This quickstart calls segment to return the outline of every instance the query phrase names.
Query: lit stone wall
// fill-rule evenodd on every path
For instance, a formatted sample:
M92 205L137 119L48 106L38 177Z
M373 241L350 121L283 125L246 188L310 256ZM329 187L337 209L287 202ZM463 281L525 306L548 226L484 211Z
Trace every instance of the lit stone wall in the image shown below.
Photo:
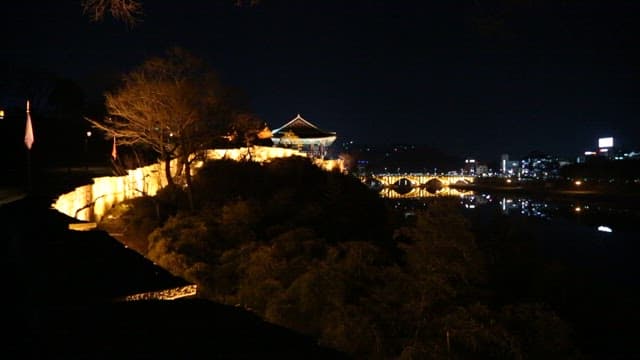
M344 166L344 162L340 159L332 159L328 160L316 159L314 162L316 165L327 171L338 171L343 172L345 171Z
M167 182L160 164L153 164L148 166L128 171L127 175L121 176L101 177L93 178L93 184L89 184L78 187L71 192L60 195L53 204L53 208L67 215L83 221L99 221L106 212L116 204L124 200L146 195L154 196Z
M118 300L123 301L134 301L157 300L173 300L186 297L195 296L197 293L197 285L193 284L185 286L176 288L162 290L158 291L135 294L127 296Z
M71 217L84 221L93 221L98 222L106 212L119 202L145 195L153 196L162 188L168 184L162 164L158 163L128 171L128 175L93 178L93 184L83 185L68 193L60 195L52 205L53 208ZM265 162L275 158L308 155L295 149L272 147L255 147L250 148L216 149L207 151L206 158L211 159L222 159L226 158L238 161L250 159L257 162ZM344 171L343 162L339 160L314 160L316 165L326 170L335 170ZM171 164L172 174L176 173L178 162L174 159ZM194 171L202 165L202 161L193 165Z

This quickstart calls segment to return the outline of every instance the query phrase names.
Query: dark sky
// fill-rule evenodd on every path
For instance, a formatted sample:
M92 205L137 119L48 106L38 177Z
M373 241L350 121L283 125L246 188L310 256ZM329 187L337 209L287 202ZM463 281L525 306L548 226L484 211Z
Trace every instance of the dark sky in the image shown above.
M352 140L359 143L406 143L431 145L451 154L495 161L502 152L518 157L532 150L573 157L596 146L598 136L613 136L621 146L640 148L640 108L638 86L640 78L640 1L552 1L520 0L488 1L360 1L344 0L284 1L262 0L257 7L233 7L234 0L173 0L144 2L144 20L132 29L109 18L101 23L92 23L82 13L80 0L10 2L2 5L0 55L8 60L45 68L85 83L92 81L94 89L103 86L97 79L130 70L151 56L159 55L170 46L182 46L204 59L221 74L225 83L239 87L251 97L253 110L275 129L299 114L326 130L338 132L339 142Z

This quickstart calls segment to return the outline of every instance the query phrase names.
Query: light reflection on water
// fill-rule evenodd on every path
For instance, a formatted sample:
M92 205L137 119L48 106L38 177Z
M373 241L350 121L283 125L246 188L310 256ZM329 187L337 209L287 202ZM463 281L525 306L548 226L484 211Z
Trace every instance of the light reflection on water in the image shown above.
M636 226L640 221L640 212L624 208L614 203L591 203L580 200L539 199L528 197L502 194L476 193L472 191L460 191L446 187L440 189L436 191L429 191L424 188L416 187L400 192L388 187L380 190L380 196L393 202L394 209L404 210L406 216L412 215L415 210L426 207L430 199L441 197L459 197L461 206L467 211L476 211L489 210L496 211L504 215L529 217L547 220L567 220L583 226L587 226L598 232L610 233L622 228L636 232Z
M388 187L384 187L386 188L381 189L380 194L383 198L394 199L415 199L435 197L446 196L452 196L473 195L473 191L461 191L452 188L444 187L436 191L430 191L424 187L414 187L405 191L400 192Z
M467 196L462 196L461 203L466 209L472 209L480 206L484 206L493 204L498 207L503 214L508 215L521 215L546 219L551 219L554 213L560 209L557 205L538 200L527 198L503 197L496 197L489 194L474 194Z

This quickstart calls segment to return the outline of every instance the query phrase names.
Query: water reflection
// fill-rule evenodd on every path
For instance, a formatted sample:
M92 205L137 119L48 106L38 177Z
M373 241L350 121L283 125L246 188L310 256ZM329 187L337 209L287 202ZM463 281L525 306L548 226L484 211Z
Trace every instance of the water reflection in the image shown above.
M575 221L584 225L593 226L597 231L608 232L613 232L612 228L610 224L602 224L603 221L615 221L621 219L621 215L626 212L623 210L597 206L593 207L588 204L581 202L556 202L524 197L493 196L490 194L474 194L461 196L461 204L466 209L475 209L482 206L497 208L503 215L532 217L547 220L570 219Z
M495 197L490 194L472 194L462 194L460 202L463 207L467 209L474 209L481 206L494 205L498 207L503 215L514 215L516 214L541 218L551 218L551 212L558 210L557 206L553 206L545 202L526 198Z
M606 233L611 233L615 230L636 231L636 225L640 220L640 211L628 209L614 203L591 203L583 200L569 199L534 198L518 196L509 196L504 194L476 193L472 191L461 191L445 187L436 191L428 190L424 187L416 187L396 190L390 187L384 187L379 193L381 197L391 200L394 208L404 211L405 216L411 216L417 209L427 207L430 199L441 197L457 197L465 210L474 212L488 210L510 216L520 216L531 217L544 220L566 220L592 228L595 232Z
M415 199L445 196L455 196L472 195L474 191L462 191L446 187L441 188L437 190L429 189L425 187L396 188L385 187L380 190L380 197L391 199Z

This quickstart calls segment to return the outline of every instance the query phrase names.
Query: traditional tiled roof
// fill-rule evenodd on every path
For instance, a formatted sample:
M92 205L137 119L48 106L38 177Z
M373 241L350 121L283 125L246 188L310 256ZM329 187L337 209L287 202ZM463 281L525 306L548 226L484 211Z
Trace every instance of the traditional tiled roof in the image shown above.
M272 136L276 138L280 138L286 133L290 131L294 133L297 137L302 139L311 138L322 138L335 137L337 133L333 132L328 132L323 130L319 128L315 125L306 120L299 114L296 117L281 127L272 131Z

